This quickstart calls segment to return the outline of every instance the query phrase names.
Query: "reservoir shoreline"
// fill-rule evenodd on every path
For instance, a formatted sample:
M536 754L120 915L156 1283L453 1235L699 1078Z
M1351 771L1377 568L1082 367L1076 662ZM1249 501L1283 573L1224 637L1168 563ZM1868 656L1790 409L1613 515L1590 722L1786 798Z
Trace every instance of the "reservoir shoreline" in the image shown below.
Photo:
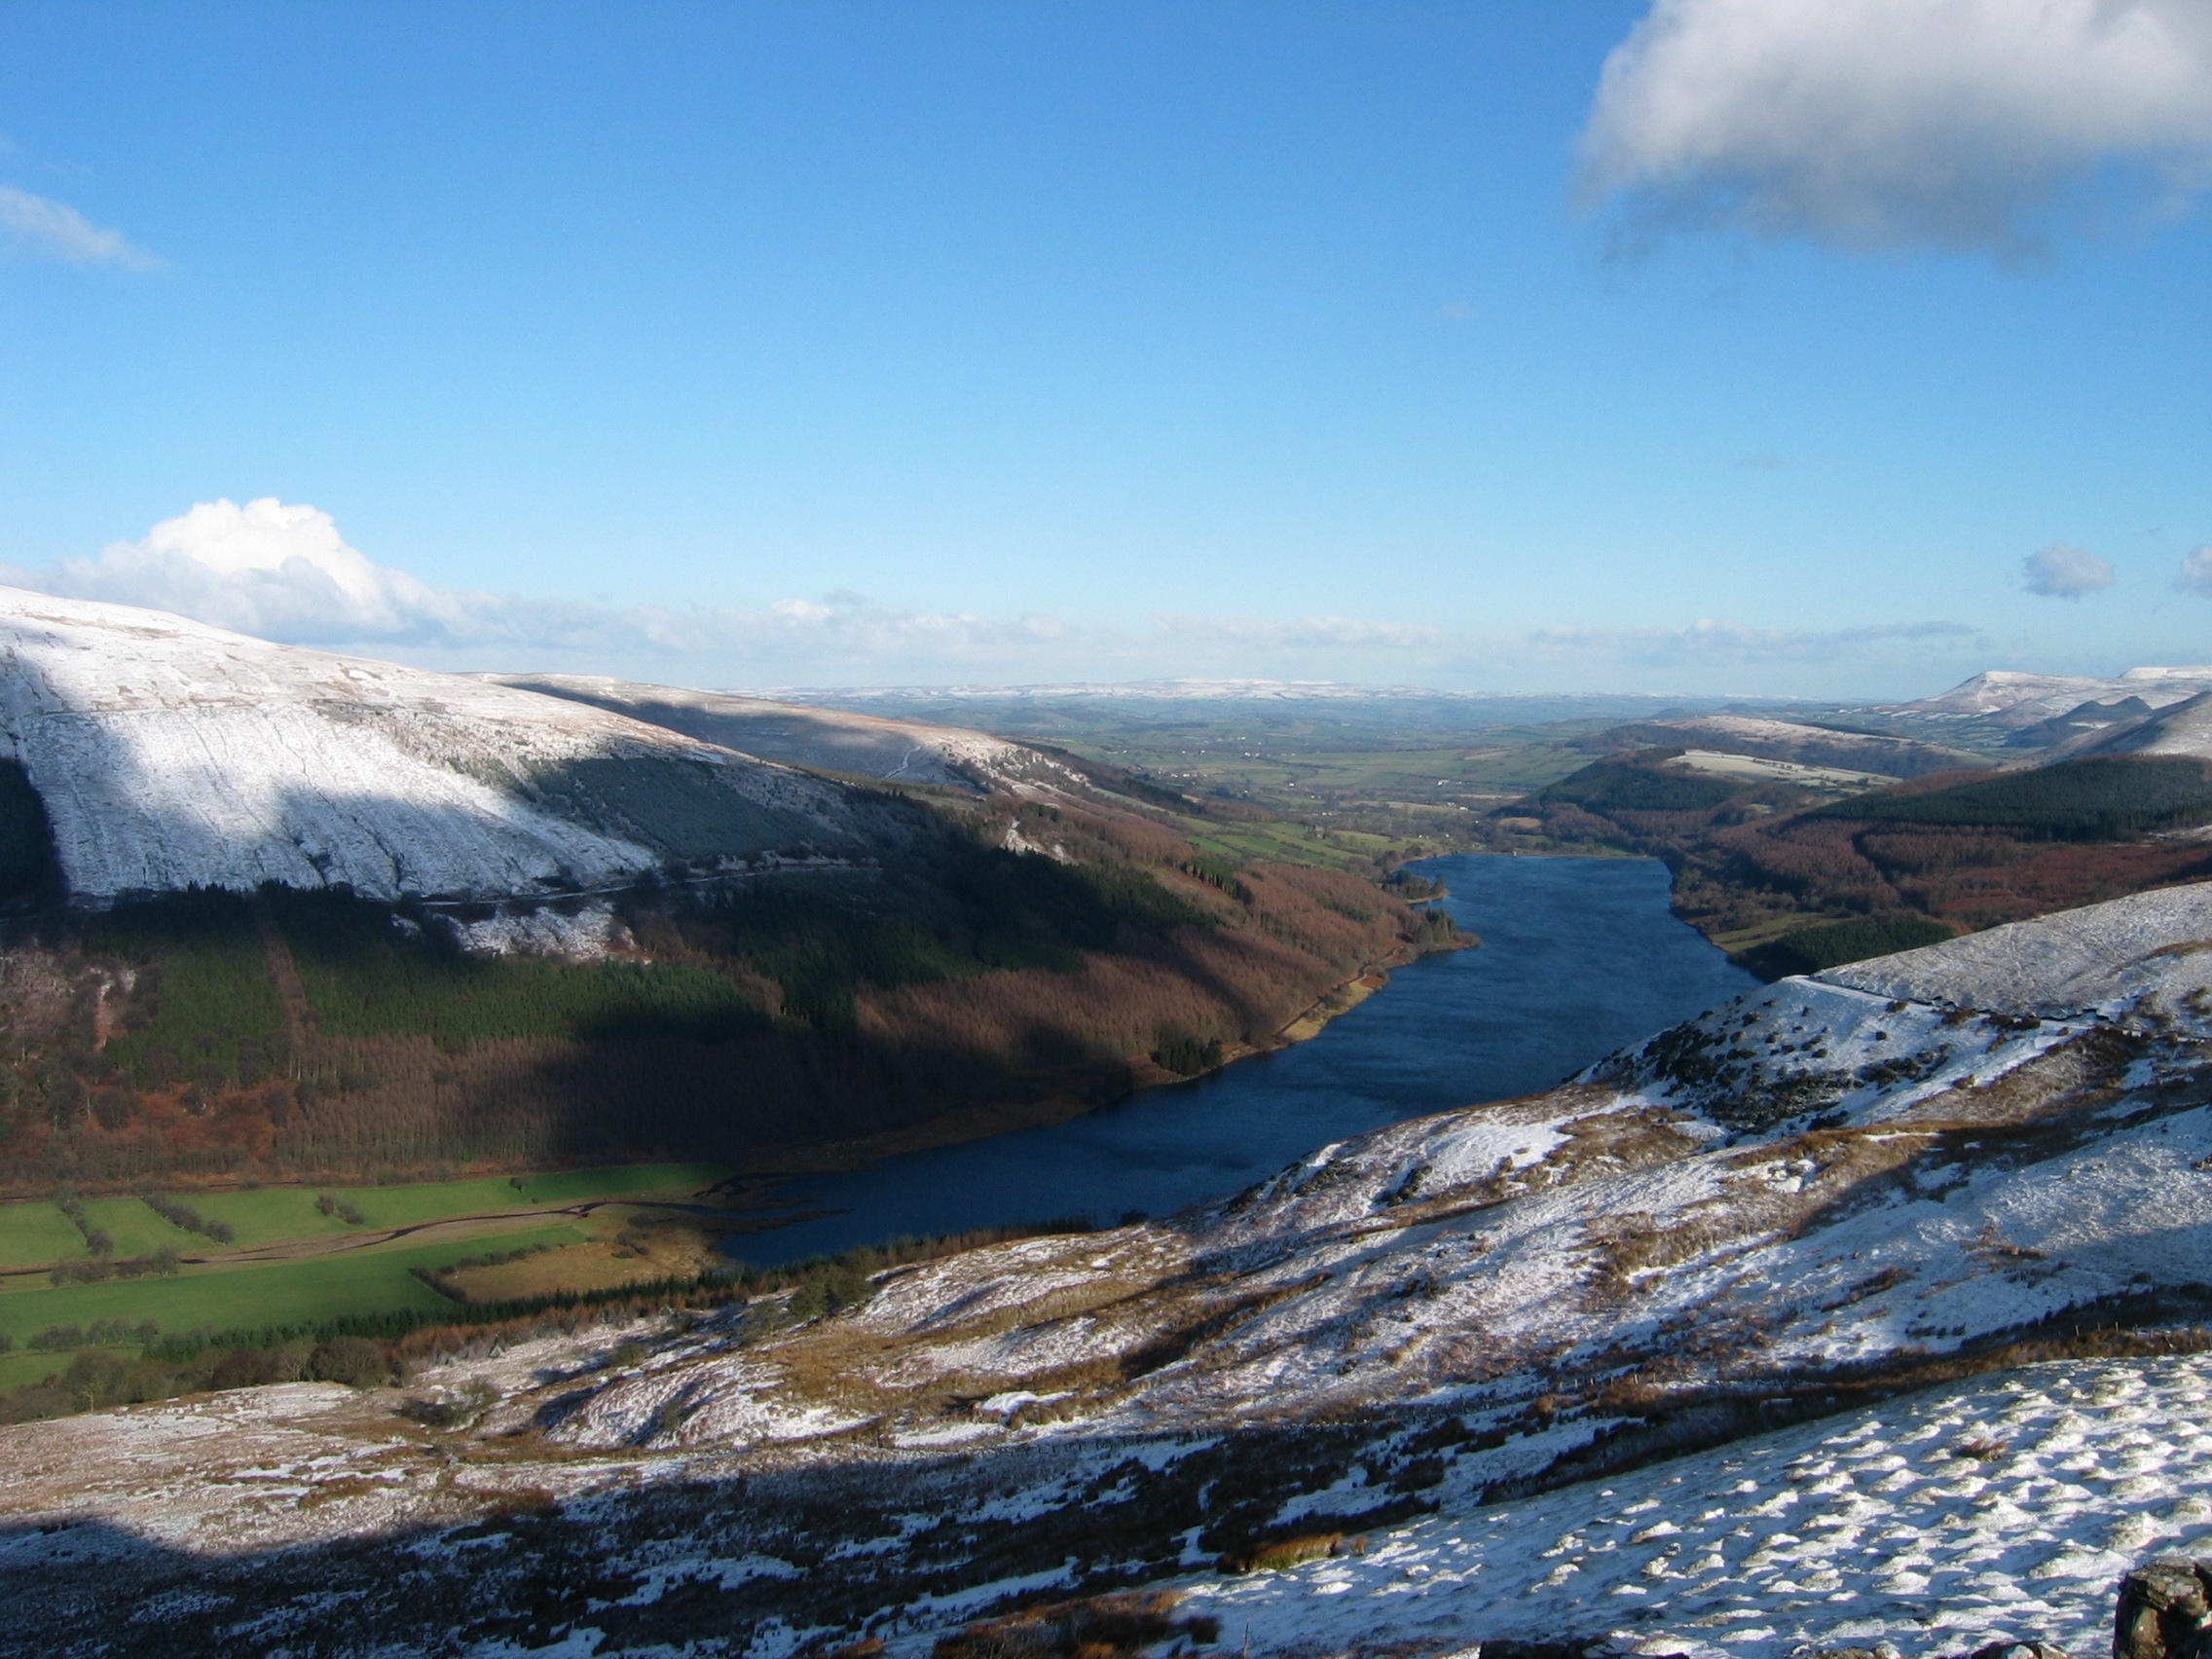
M1671 873L1656 860L1465 855L1422 862L1421 872L1450 878L1439 902L1483 947L1426 955L1387 970L1387 996L1365 984L1308 1031L1205 1076L1164 1084L1045 1126L1007 1125L1011 1132L898 1152L861 1168L760 1171L734 1184L727 1197L772 1227L778 1211L807 1219L732 1238L726 1248L739 1259L766 1266L867 1243L1086 1213L1105 1224L1136 1210L1157 1216L1235 1192L1325 1144L1397 1121L1547 1088L1605 1053L1759 985L1671 911Z

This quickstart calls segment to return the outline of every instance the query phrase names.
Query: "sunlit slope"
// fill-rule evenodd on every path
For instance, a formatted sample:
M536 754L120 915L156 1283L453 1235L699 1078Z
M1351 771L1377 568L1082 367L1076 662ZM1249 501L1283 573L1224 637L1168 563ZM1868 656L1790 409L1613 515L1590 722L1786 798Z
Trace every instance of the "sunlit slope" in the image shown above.
M189 887L344 886L369 898L544 896L630 883L650 872L711 871L777 853L856 853L895 831L881 805L837 785L586 705L480 681L261 642L159 612L0 589L0 735L43 805L67 896L91 904ZM38 875L18 857L13 886L27 890ZM12 842L35 839L18 823Z
M756 697L627 682L603 677L549 675L481 675L487 682L526 689L606 710L690 737L780 762L899 782L939 785L979 793L1033 783L1067 785L1079 782L1065 767L1023 746L974 730Z
M792 1631L884 1639L894 1659L919 1659L945 1628L1032 1602L1180 1580L1197 1609L1274 1652L1609 1636L1646 1653L1757 1659L1892 1635L1954 1653L2001 1637L2086 1640L2117 1572L2154 1548L2204 1548L2196 1481L2207 1373L2198 1350L2212 1262L2212 887L2200 886L2136 897L1768 987L1655 1036L1553 1091L1405 1123L1315 1151L1246 1193L1159 1223L1020 1240L844 1278L837 1288L593 1332L528 1323L455 1337L414 1386L469 1414L433 1442L330 1390L44 1428L80 1460L61 1492L41 1440L0 1445L8 1510L41 1540L97 1491L135 1573L215 1574L274 1619L324 1617L264 1558L213 1554L213 1540L334 1545L314 1593L341 1587L390 1630L449 1632L525 1600L556 1548L612 1588L574 1627L677 1648L710 1636L769 1651ZM340 1468L366 1409L394 1470L371 1507L306 1498L264 1516L228 1495L272 1462L263 1414L287 1411ZM352 1539L423 1525L404 1595L353 1566ZM514 1493L536 1493L527 1550L483 1548L484 1523ZM73 1581L43 1554L33 1616L61 1619ZM162 1560L188 1502L208 1553ZM1304 1562L1289 1574L1221 1577L1216 1567Z
M1421 1119L1328 1147L1228 1203L1105 1240L1032 1241L913 1271L835 1331L841 1354L876 1344L877 1355L838 1374L837 1414L912 1432L978 1396L1021 1389L1055 1394L1055 1416L1113 1431L1218 1428L1259 1411L1275 1419L1452 1403L1450 1482L1470 1489L1623 1455L1637 1428L1697 1399L1724 1424L1730 1396L1788 1398L2081 1318L2122 1319L2130 1300L2192 1299L2212 1276L2212 1109L2204 1105L2212 967L2212 888L2202 885L2116 902L1768 987L1662 1034L1548 1094ZM613 1384L566 1413L558 1437L622 1445L673 1386L695 1404L691 1434L715 1440L722 1389L740 1387L749 1424L829 1408L804 1385L761 1391L758 1359L700 1356L694 1369ZM1371 1483L1322 1507L1360 1513L1386 1497ZM795 1352L786 1376L815 1374Z

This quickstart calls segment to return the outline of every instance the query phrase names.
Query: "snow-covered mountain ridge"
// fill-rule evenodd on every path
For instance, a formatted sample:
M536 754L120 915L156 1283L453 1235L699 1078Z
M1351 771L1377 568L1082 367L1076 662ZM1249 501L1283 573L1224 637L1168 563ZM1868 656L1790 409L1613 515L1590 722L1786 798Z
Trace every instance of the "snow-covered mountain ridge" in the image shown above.
M546 897L630 884L648 874L712 873L780 857L861 859L903 833L897 813L845 786L597 708L464 677L268 644L163 613L0 589L0 736L44 804L69 898L92 905L194 885L250 890L269 880L293 887L345 886L374 899Z
M2155 710L2212 689L2212 664L2176 667L2149 666L2133 668L2112 679L2047 675L2003 670L1986 671L1936 696L1882 707L1880 713L1945 718L1956 720L1978 719L2001 725L2026 726L2066 713L2084 703L2137 697Z

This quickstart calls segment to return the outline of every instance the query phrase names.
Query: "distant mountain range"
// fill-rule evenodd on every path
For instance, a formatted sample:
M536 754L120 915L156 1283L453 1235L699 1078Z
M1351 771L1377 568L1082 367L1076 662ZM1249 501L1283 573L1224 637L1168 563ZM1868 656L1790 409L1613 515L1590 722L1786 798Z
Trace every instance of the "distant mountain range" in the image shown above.
M1980 673L1936 697L1875 707L1872 714L1934 737L1947 730L1953 742L2002 742L2022 748L2053 746L2122 721L2131 720L2212 690L2212 665L2176 667L2138 666L2113 679L2054 676L1997 670Z
M1748 698L1629 693L1522 693L1261 680L1165 680L1118 683L1070 683L1020 686L880 687L778 690L738 693L787 703L874 710L914 720L970 722L1031 733L1093 728L1124 730L1164 721L1232 719L1268 727L1312 723L1368 731L1461 732L1576 720L1622 721L1708 712L1746 703ZM1757 699L1759 708L1787 706L1788 699Z
M2061 713L2084 702L2138 696L2157 707L2212 688L2212 665L2181 667L2137 666L2113 679L2056 676L2001 670L1984 671L1935 697L1886 706L1886 711L1980 717L2008 716L2024 722Z

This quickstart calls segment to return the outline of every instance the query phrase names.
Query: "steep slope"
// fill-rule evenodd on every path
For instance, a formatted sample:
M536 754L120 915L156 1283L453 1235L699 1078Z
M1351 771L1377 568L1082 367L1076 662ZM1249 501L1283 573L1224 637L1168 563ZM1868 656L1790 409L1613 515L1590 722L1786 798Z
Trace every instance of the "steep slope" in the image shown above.
M88 1555L218 1598L240 1629L299 1629L337 1588L404 1630L430 1620L467 1651L721 1641L783 1655L868 1632L917 1653L933 1634L1004 1603L1166 1580L1297 1539L1365 1531L1368 1548L1275 1578L1191 1587L1192 1606L1253 1627L1259 1651L1442 1651L1483 1640L1607 1636L1647 1653L1762 1655L1918 1629L1941 1652L1989 1637L2073 1637L2128 1553L2201 1533L2206 1508L2173 1500L2208 1389L2203 1362L2150 1360L2029 1371L1993 1387L1960 1379L2084 1342L2108 1354L2203 1346L2203 1332L2148 1330L2203 1312L2212 1239L2212 889L2128 899L1760 990L1656 1037L1546 1094L1422 1119L1323 1149L1245 1194L1164 1223L1011 1243L880 1274L847 1312L792 1327L784 1299L592 1336L525 1326L452 1351L422 1384L474 1418L464 1433L394 1435L391 1419L306 1391L218 1419L159 1414L72 1434L102 1517L62 1553L32 1440L0 1440L35 1618L98 1618ZM404 1600L342 1546L303 1558L296 1546L416 1521ZM360 1507L309 1496L326 1469L351 1469ZM248 1478L299 1490L281 1510L227 1494ZM1731 1441L1726 1455L1639 1466Z
M707 742L784 763L895 781L940 785L975 793L1072 785L1079 781L1058 763L1022 746L977 731L763 698L632 682L601 677L562 675L482 675L483 681L586 704Z
M270 881L296 888L342 887L374 899L539 897L631 884L649 873L707 874L779 855L858 857L903 833L897 813L850 789L580 704L477 681L260 642L159 612L0 589L0 735L43 805L69 898L87 905L197 886L250 890Z

